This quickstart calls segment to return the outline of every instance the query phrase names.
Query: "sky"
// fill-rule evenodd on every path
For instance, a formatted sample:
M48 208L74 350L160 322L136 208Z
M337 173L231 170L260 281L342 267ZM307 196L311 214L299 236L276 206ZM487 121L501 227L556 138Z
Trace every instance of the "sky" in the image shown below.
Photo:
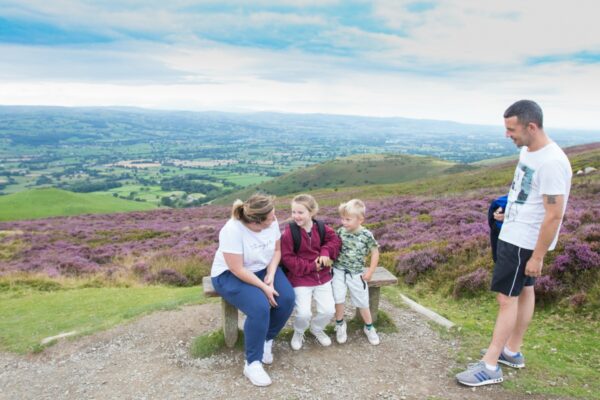
M537 101L544 110L546 127L600 130L600 25L597 21L600 4L592 0L506 0L500 1L478 0L376 0L372 1L296 0L213 1L157 0L0 0L0 105L123 106L179 110L264 111L406 117L501 125L503 112L512 102L525 98Z

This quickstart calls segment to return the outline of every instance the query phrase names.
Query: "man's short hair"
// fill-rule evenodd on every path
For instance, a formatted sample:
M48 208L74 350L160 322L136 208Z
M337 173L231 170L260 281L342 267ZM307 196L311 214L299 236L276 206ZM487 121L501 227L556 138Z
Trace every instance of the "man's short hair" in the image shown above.
M529 100L520 100L511 105L504 113L504 118L508 118L516 116L518 121L523 125L527 125L530 123L535 123L539 128L543 128L543 113L541 108L536 102Z

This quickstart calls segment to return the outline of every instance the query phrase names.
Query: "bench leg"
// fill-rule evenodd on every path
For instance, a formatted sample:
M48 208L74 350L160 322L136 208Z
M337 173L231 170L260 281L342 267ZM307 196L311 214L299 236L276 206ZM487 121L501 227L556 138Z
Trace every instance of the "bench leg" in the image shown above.
M374 324L377 320L377 316L379 307L380 291L380 287L369 287L369 306L372 318ZM359 310L357 308L355 318L362 322Z
M238 334L238 310L233 306L223 299L222 299L221 303L222 307L222 314L223 328L225 343L228 348L232 348L235 344L237 340Z

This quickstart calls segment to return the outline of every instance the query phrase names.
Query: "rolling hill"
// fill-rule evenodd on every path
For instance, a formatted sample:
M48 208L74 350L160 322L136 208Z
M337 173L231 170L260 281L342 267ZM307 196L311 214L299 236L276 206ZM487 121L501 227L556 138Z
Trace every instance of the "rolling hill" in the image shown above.
M326 188L336 191L342 188L357 187L376 184L388 184L406 182L436 176L452 174L476 168L468 165L455 163L431 157L391 154L368 154L336 159L299 170L290 173L258 185L252 186L219 199L214 203L227 204L238 198L245 198L257 191L264 192L280 196Z
M46 189L35 189L4 196L0 196L0 221L9 221L25 219L33 219L57 216L68 216L84 214L92 214L137 211L155 209L155 205L148 203L123 200L104 194L79 194L52 188Z

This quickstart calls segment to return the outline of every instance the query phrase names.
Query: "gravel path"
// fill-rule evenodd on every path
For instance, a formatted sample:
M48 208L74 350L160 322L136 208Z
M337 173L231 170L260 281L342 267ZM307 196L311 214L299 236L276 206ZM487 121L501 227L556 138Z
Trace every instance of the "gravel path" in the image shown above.
M64 340L40 354L23 356L0 353L0 399L186 399L190 398L223 399L328 399L336 398L355 399L543 399L554 398L515 394L505 390L499 385L473 389L461 387L455 383L451 370L457 366L452 359L456 344L440 338L422 317L407 309L396 308L382 301L382 307L399 327L399 333L381 335L382 343L371 347L361 333L350 335L347 344L322 348L310 334L302 350L294 353L286 342L275 341L274 350L275 363L267 368L274 382L269 388L255 388L242 376L243 354L238 350L229 350L208 359L192 359L188 350L193 337L220 327L220 309L217 303L186 307L173 311L157 312L110 330L74 340Z

